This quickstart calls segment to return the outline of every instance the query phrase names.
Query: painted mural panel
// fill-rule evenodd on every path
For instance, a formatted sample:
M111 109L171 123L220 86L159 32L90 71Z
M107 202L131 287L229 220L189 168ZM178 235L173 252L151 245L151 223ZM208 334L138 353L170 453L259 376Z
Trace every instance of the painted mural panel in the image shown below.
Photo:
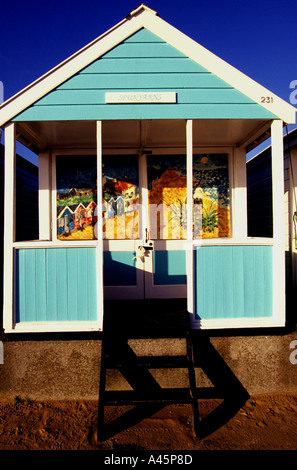
M150 239L185 239L187 235L186 213L187 193L186 162L186 157L182 155L159 156L155 155L147 155L148 188L149 211L150 233Z
M96 239L96 230L97 216L96 212L97 204L97 179L96 156L92 155L82 156L63 156L56 156L56 174L57 196L57 239L62 240Z
M135 239L139 238L139 188L138 165L138 157L134 155L131 156L127 155L117 156L112 155L103 157L103 238L108 239Z
M56 164L57 174L57 238L63 240L96 239L97 206L96 156L57 156ZM186 159L185 155L171 155L165 156L147 155L147 166L149 215L149 234L151 239L187 239L187 192ZM230 237L230 212L229 189L228 154L196 154L193 158L193 233L195 239L226 237ZM135 155L103 156L103 228L103 239L138 239L140 235L139 230L139 214L140 210L139 191L138 157Z
M185 155L162 156L148 155L147 160L149 205L150 239L187 239L187 193L186 160ZM193 160L193 235L195 239L226 237L230 237L230 215L229 192L228 159L228 155L216 154L205 154L201 155L194 155Z
M194 155L193 160L193 187L194 219L194 226L193 228L194 238L208 238L231 237L230 220L229 174L228 165L228 154L204 154L202 155Z

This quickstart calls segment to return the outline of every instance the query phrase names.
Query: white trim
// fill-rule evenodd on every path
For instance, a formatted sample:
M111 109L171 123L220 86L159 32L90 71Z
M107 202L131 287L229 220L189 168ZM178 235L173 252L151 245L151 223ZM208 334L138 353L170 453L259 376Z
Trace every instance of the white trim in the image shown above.
M12 327L4 329L6 333L42 332L72 332L76 331L80 332L85 331L99 331L102 329L101 322L88 321L74 322L61 322L55 321L51 322L50 321L46 322L23 322L17 323Z
M139 189L140 187L139 196L139 201L141 208L141 214L139 214L139 239L143 239L143 243L146 235L145 231L149 226L149 220L148 197L148 191L147 168L147 159L145 154L139 153L138 163L139 183Z
M297 210L297 203L296 199L297 193L296 179L297 171L297 149L295 146L290 148L291 158L289 158L288 149L286 151L286 158L289 159L289 173L288 177L289 185L289 220L285 223L289 223L288 232L288 237L289 251L291 251L292 261L292 284L295 288L297 284L297 274L296 270L297 266L296 259L297 246L296 244L297 240L296 239L297 235L295 225L295 219L294 215Z
M14 317L14 260L13 245L15 238L15 231L16 187L15 183L16 173L16 132L14 123L10 123L5 129L5 151L4 174L5 178L4 183L4 231L3 256L4 260L3 264L4 268L3 273L3 326L5 330L12 329Z
M188 312L193 313L194 309L194 267L192 243L193 239L193 210L192 206L193 194L193 120L187 120L186 125L186 161L187 183L187 236L186 259L187 290L187 306Z
M232 193L232 233L235 238L243 238L247 236L247 199L246 176L246 153L244 148L234 148L233 165L233 172L234 178L232 186L233 190Z
M222 238L204 239L197 241L199 242L193 241L193 246L223 246L232 245L236 246L236 245L259 246L274 246L274 240L271 238L260 238L262 237L256 238L252 237L240 238L233 238Z
M97 270L97 317L100 325L99 329L102 330L103 328L104 299L103 272L103 251L102 228L102 197L99 196L102 195L102 122L97 120L96 127L97 155L97 223L97 229L98 236L96 252Z
M131 11L127 17L128 18L135 15L140 13L144 10L145 10L153 14L153 15L157 15L158 14L157 12L146 5L144 4L140 4L137 8Z
M37 240L38 241L29 241L13 242L13 248L18 249L28 249L32 248L36 249L41 248L90 247L96 247L98 242L95 240L74 240L69 242ZM246 245L273 246L275 241L271 238L255 238L251 237L241 238L231 238L219 238L195 240L193 242L193 246L211 246L234 245ZM163 251L169 249L175 251L184 251L187 246L187 240L158 240L158 247L155 247L155 251ZM117 243L123 240L103 240L104 249L110 251L117 251L118 247ZM129 243L128 251L135 251L138 244L142 242L141 240L125 240L126 243Z
M52 171L50 153L49 151L45 151L40 153L38 157L39 190L38 194L39 220L39 240L51 240L51 169Z
M273 235L274 239L273 258L273 298L274 318L282 322L285 317L285 240L284 227L285 223L284 204L284 157L283 134L283 125L282 121L274 120L271 126L271 154L272 176L272 194L273 216Z
M193 240L192 244L194 247L199 246L217 246L238 245L273 246L275 241L271 238L251 237L237 238L217 238ZM154 247L154 251L162 251L166 250L179 251L183 251L187 249L188 241L184 239L179 240L157 240L158 245ZM118 251L118 242L121 242L121 240L104 240L104 249L107 251ZM136 247L136 242L138 245L141 240L123 240L127 243L130 243L127 249L129 251L135 251ZM15 247L19 245L23 246L25 242L19 242L14 244ZM154 244L156 241L154 239ZM40 244L37 242L38 246Z
M36 249L41 248L49 248L82 247L97 247L97 240L73 240L65 243L64 241L59 240L55 241L45 240L35 241L22 241L13 243L13 247L17 249L28 249L32 248Z
M187 222L192 221L193 219L192 199L193 199L193 120L187 120L186 125L186 161L187 183ZM187 240L193 241L193 236L192 223L187 223Z
M55 153L56 154L52 154L52 162L51 166L52 170L51 177L51 205L50 209L51 219L50 223L51 231L51 240L55 241L56 242L58 241L57 234L57 188L56 167L56 158L57 154Z
M124 20L44 75L0 106L0 127L11 119L65 81L124 40L144 27L208 70L216 75L288 124L295 124L296 114L296 109L292 106L233 67L157 16L155 12L147 8L141 8L134 11ZM262 97L268 97L270 102L261 102Z
M207 330L214 329L225 329L246 328L283 327L285 326L285 322L280 320L276 320L270 317L239 318L225 319L203 320L195 320L191 314L190 317L191 327L194 329L198 329L202 330L207 329Z

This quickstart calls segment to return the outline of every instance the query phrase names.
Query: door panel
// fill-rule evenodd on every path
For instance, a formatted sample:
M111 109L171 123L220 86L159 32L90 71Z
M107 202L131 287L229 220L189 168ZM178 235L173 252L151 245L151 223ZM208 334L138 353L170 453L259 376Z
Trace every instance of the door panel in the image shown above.
M186 166L186 159L185 155L148 155L147 159L149 220L149 230L150 238L156 240L178 240L187 238L186 227L186 207L187 189Z
M145 294L147 298L186 298L186 292L185 240L187 236L186 209L187 188L186 167L186 155L171 155L147 155L147 164L148 203L149 221L149 235L154 244L154 250L146 260Z
M185 251L153 251L153 257L154 285L174 285L186 284L186 266Z
M104 216L103 237L106 242L104 259L105 283L105 298L187 298L186 286L187 282L186 255L187 237L187 178L186 155L165 152L156 154L142 153L135 155L106 156L103 160L104 179L103 190ZM193 172L192 179L189 183L192 187L193 220L192 224L193 239L208 238L230 237L231 230L230 223L229 176L228 154L193 154Z
M106 300L115 299L144 299L144 284L143 263L140 257L137 256L138 251L138 247L141 242L133 242L133 246L129 244L123 247L123 245L119 246L119 242L117 241L112 244L112 246L107 247L104 242L104 254L103 258L104 266L104 296Z
M104 260L104 293L105 299L136 299L143 298L144 294L143 263L138 254L141 243L140 236L141 226L139 182L139 168L138 155L104 155L103 160L103 238Z
M163 298L186 297L186 280L185 257L183 246L186 230L184 223L186 189L186 161L184 155L166 156L141 155L108 155L103 158L103 193L104 215L103 229L104 247L104 285L105 299L115 298L119 299L134 298Z
M138 155L129 155L119 156L111 155L103 157L103 210L104 214L103 229L103 238L110 240L126 240L139 239L140 234L139 215L139 180Z

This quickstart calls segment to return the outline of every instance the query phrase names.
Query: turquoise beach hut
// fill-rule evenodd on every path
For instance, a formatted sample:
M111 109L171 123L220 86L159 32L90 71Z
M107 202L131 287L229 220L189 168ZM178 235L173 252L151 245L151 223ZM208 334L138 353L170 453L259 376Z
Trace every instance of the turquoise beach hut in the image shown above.
M149 7L141 4L121 22L11 98L0 106L0 125L5 131L4 301L3 324L5 332L96 331L103 329L104 300L165 299L186 298L193 328L204 329L285 326L285 276L283 199L283 125L295 123L295 109L290 105L207 50L163 20ZM249 237L247 230L246 153L269 135L272 140L273 238ZM15 240L15 163L16 139L39 154L39 240ZM74 227L69 234L62 233L59 216L70 208L93 203L95 210L93 221L81 229ZM60 196L64 188L75 188L71 193Z

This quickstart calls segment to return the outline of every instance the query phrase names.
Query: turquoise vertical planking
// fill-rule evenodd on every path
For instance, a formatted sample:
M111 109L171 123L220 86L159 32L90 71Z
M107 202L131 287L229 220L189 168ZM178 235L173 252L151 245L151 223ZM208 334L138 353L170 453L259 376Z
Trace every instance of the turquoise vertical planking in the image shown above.
M47 249L40 249L35 251L36 261L36 279L38 279L39 288L37 291L36 301L37 301L36 311L38 312L38 316L41 321L46 321L47 317L47 304L46 300L48 296L47 278L47 274L44 268L47 264ZM25 256L24 250L17 250L21 253ZM25 264L25 261L22 263Z
M64 248L28 249L22 249L16 250L16 322L65 321L97 321L97 285L96 262L96 248L90 247L81 248Z
M195 280L196 318L201 319L248 318L271 317L273 312L272 303L273 294L272 283L272 246L235 246L219 246L197 247L195 251Z

